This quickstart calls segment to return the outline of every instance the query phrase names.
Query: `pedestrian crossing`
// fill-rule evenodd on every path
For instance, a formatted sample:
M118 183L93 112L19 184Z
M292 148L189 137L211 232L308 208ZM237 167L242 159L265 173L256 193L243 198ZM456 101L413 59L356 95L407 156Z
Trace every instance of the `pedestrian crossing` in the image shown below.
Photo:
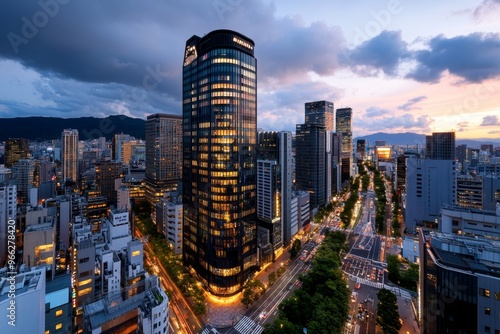
M384 287L384 285L383 283L375 282L365 279L361 278L358 277L356 282L360 284L367 285L375 288L380 289Z
M264 328L246 316L244 316L234 327L234 329L239 332L237 333L244 334L259 334L263 332Z

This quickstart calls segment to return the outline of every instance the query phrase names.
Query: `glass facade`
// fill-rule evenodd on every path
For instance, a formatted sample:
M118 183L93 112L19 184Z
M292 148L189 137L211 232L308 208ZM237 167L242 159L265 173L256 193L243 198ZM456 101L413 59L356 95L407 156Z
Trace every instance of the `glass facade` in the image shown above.
M253 55L254 42L239 33L227 30L216 30L202 37L194 36L187 40L183 66L183 205L184 209L183 260L186 265L194 269L206 288L214 294L222 296L236 294L257 267L256 231L256 107L256 60Z
M476 276L467 273L461 268L455 268L442 265L438 262L439 255L434 253L432 249L426 247L423 252L424 256L423 279L421 292L424 306L422 309L422 333L428 334L437 333L476 333L478 321L477 317L478 291L478 285Z
M326 157L325 153L326 131L324 126L316 124L296 124L296 184L298 188L310 192L310 197L311 209L325 205L326 179Z

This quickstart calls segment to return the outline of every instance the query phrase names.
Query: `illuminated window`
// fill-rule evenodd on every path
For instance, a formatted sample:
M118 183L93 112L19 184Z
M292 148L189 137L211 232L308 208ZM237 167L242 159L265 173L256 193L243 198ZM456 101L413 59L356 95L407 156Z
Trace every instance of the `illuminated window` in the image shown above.
M50 334L50 330L46 330L45 333L46 334Z
M88 287L90 288L86 288L78 292L78 296L80 296L90 293L92 291L92 287Z
M482 289L481 287L480 292L481 296L483 296L489 298L490 296L490 290L486 289Z
M133 251L132 254L133 258L135 256L137 256L141 254L141 251L139 250L135 250L137 251Z
M87 280L83 280L78 283L78 286L81 286L86 285L92 282L92 279L85 279Z
M62 327L62 323L60 323L56 325L55 328L57 330L61 329Z
M56 317L61 316L63 314L63 310L61 309L59 310L57 310L56 313Z

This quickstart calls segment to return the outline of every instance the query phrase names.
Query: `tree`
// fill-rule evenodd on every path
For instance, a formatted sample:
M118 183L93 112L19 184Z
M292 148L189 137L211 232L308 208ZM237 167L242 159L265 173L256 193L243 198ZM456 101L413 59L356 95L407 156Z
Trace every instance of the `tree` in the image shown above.
M291 259L295 259L299 252L301 248L301 242L299 239L295 239L292 245L292 246L289 251Z
M248 281L244 284L243 291L243 297L241 301L247 308L256 301L265 293L266 289L265 285L260 280L256 279L252 279Z
M277 276L276 278L276 274L277 273L273 272L268 275L269 286L271 286L276 282Z
M399 266L399 260L397 255L387 254L386 259L387 263L388 277L390 281L398 285L401 277Z
M377 293L377 297L379 301L377 307L377 316L376 321L377 325L382 326L383 333L388 334L398 334L399 330L402 326L399 315L397 303L397 298L395 294L390 291L386 289L382 289Z

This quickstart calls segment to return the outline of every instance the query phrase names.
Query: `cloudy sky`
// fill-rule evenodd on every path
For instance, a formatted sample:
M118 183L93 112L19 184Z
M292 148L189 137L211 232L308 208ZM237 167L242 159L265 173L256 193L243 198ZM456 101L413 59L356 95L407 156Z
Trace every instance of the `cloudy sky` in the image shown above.
M304 122L304 102L329 99L337 107L353 107L354 136L360 136L381 131L426 133L455 130L458 138L500 138L500 0L413 1L409 0L359 1L319 0L224 0L142 1L120 0L94 1L62 0L18 1L7 0L0 2L0 117L39 116L73 117L121 114L139 118L157 112L180 114L182 59L186 40L193 35L201 36L213 30L224 28L238 31L254 40L258 69L258 128L295 131L295 124Z

